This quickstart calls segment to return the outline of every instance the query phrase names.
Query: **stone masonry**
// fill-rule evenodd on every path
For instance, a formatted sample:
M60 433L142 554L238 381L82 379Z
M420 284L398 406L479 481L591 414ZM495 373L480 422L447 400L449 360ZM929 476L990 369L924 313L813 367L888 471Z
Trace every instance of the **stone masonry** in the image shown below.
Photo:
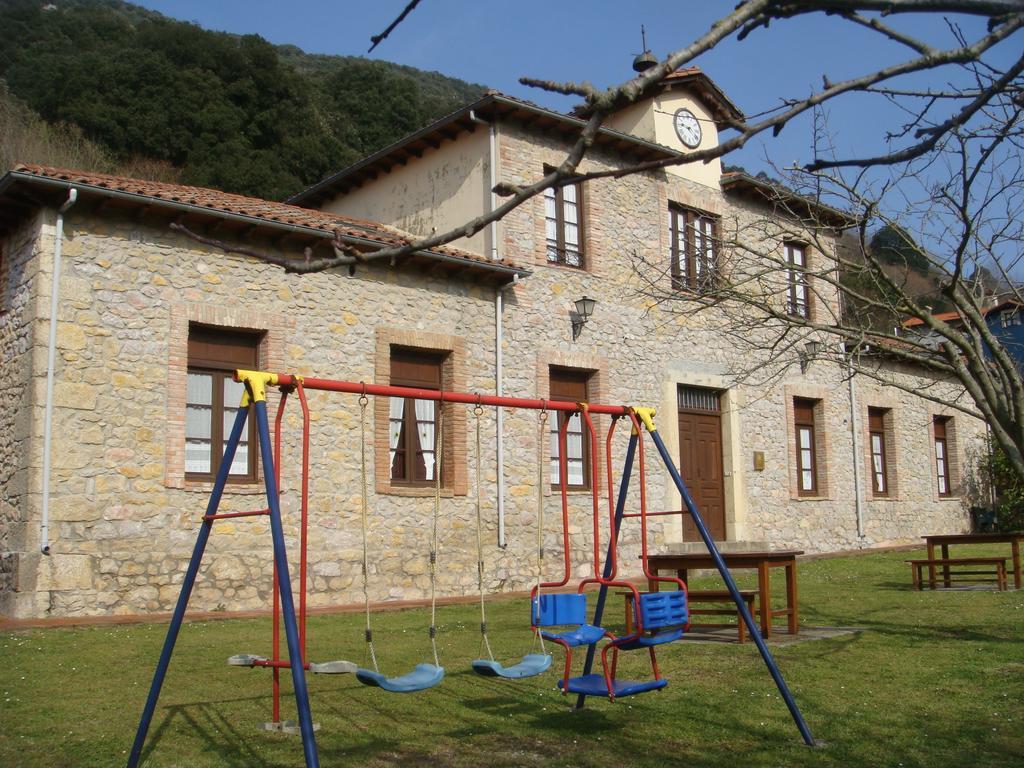
M50 556L39 555L42 422L54 214L46 210L4 241L0 439L0 610L9 617L130 614L169 610L174 604L210 486L184 480L184 380L189 322L262 331L260 367L308 376L386 383L391 345L446 352L445 388L487 393L495 390L495 288L400 266L360 265L351 277L345 271L299 276L244 256L227 255L170 232L165 220L81 207L67 214L58 330ZM673 312L646 299L635 268L638 251L655 260L666 251L665 200L691 199L724 217L757 215L751 206L686 181L647 174L589 184L585 192L587 270L550 266L545 262L542 200L536 198L502 222L504 256L534 272L504 293L504 391L511 396L547 398L550 365L590 370L592 401L660 406L659 428L672 450L679 451L674 407L678 384L723 389L728 538L820 552L914 541L921 533L965 529L967 496L937 497L930 425L937 408L911 395L857 381L856 395L862 427L869 407L889 408L894 421L890 448L899 483L893 496L877 501L865 490L864 531L857 531L852 461L868 462L853 452L849 399L842 371L822 363L801 374L793 361L763 361L783 368L777 383L763 389L736 381L736 369L760 365L718 328L714 314ZM354 603L361 599L360 454L367 451L372 600L420 598L428 594L428 542L433 490L393 488L388 481L386 402L367 407L367 443L360 445L361 412L355 396L309 392L312 421L310 528L310 605ZM475 510L477 461L482 463L487 589L525 590L536 580L536 529L542 513L550 570L560 553L560 495L545 481L543 511L537 505L539 428L537 412L507 410L504 429L507 549L496 548L496 448L494 412L482 415L482 455L477 456L472 408L447 406L443 460L449 467L441 498L439 595L468 595L476 591ZM217 522L191 604L197 609L254 610L270 603L271 544L266 519ZM823 467L828 479L815 499L795 495L792 397L810 397L820 401ZM514 183L533 180L544 163L558 162L561 146L510 132L502 146L501 177ZM292 398L286 411L282 503L289 542L297 540L300 410ZM570 494L573 578L593 572L592 494ZM983 435L981 425L955 413L955 481L965 488ZM650 509L679 509L679 498L651 457L648 482ZM220 511L242 511L264 506L261 486L229 485ZM574 343L568 310L583 293L598 298L597 311ZM620 560L627 574L637 574L638 531L624 530ZM678 518L654 527L655 546L680 541ZM602 522L608 507L603 463L597 475ZM620 465L628 429L620 426L612 463ZM753 468L754 452L765 454L763 471ZM597 151L590 167L614 162ZM610 419L596 418L601 443ZM273 420L280 397L272 392L268 402Z

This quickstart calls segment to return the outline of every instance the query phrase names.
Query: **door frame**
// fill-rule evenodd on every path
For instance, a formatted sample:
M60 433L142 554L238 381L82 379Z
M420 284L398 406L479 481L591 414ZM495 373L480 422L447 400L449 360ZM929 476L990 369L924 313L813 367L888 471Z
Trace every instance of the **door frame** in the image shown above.
M661 384L659 413L672 415L673 427L667 428L668 418L655 419L672 460L677 461L680 454L677 393L679 385L719 390L721 399L722 459L723 473L726 541L742 541L748 538L748 511L744 462L742 457L740 413L743 403L742 391L724 376L670 367ZM682 500L672 480L665 474L662 496L665 509L681 509ZM670 517L666 519L663 533L667 544L682 543L682 525Z
M713 531L713 526L710 518L705 516L704 522L712 536L719 541L728 540L728 531L725 519L725 490L726 480L724 470L724 464L725 442L723 437L722 416L721 410L715 411L707 411L696 409L680 408L677 403L676 420L677 438L680 444L680 448L675 458L684 481L688 479L683 475L682 456L682 430L680 422L687 416L711 418L717 425L717 440L719 451L718 459L719 463L719 483L722 513L721 522L722 533L719 537ZM696 496L695 483L688 482L687 486L692 496ZM723 398L721 390L707 390L717 394L720 406ZM683 540L689 542L685 538L687 517L683 516ZM694 525L692 533L697 537L691 541L700 541L699 534ZM701 460L697 459L699 465Z

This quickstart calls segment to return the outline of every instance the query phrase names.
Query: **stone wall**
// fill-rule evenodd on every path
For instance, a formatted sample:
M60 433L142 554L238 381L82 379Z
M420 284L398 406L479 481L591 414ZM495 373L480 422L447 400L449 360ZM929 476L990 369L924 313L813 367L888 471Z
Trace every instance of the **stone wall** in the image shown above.
M932 421L936 408L912 392L923 382L913 371L895 371L891 377L905 388L884 387L858 376L854 383L857 423L866 429L868 406L886 404L896 425L891 464L898 470L898 491L885 500L871 497L865 434L860 437L857 456L862 510L858 528L851 409L844 369L822 360L801 373L795 347L770 353L755 348L757 341L772 338L769 329L742 326L742 319L721 310L693 311L691 305L664 300L669 284L666 215L669 200L721 216L723 229L746 241L730 258L779 258L781 238L799 236L808 243L812 266L824 266L833 242L808 232L798 220L783 220L772 206L726 196L719 190L660 174L638 174L622 179L587 182L584 191L586 270L546 264L542 200L533 200L505 218L502 257L531 266L536 272L517 287L506 318L508 391L535 391L542 397L544 371L551 362L598 371L606 401L660 405L659 425L669 451L678 456L675 397L678 384L716 388L724 391L723 427L728 538L820 552L913 542L924 532L965 530L968 524L966 492L940 499L936 491ZM821 400L821 472L828 476L827 493L810 499L796 495L795 437L791 411L794 395ZM534 181L545 164L557 164L566 146L505 125L502 132L501 179L518 185ZM962 477L972 475L984 432L981 422L959 413L954 418L961 437L954 449ZM650 471L649 502L654 509L677 509L682 505L665 471ZM572 342L569 315L574 300L585 294L599 299L595 313L578 340ZM839 310L836 292L820 281L814 285L813 317L824 322ZM582 164L583 171L614 169L618 159L596 151ZM679 542L679 521L669 518L656 528L659 543ZM932 393L956 398L960 387L931 381ZM627 541L622 562L632 563L636 538ZM764 453L765 469L754 469L754 452Z
M182 449L188 328L191 322L261 331L260 366L296 374L354 381L387 381L391 344L446 352L445 386L468 391L495 391L494 289L414 268L361 265L354 271L298 276L248 258L209 250L168 230L164 220L75 207L68 216L58 334L50 557L35 557L31 537L7 524L4 563L19 562L19 599L4 598L5 612L20 616L126 614L170 610L175 599L211 488L185 479ZM892 409L899 492L885 501L864 497L862 532L858 528L852 461L861 461L861 491L869 490L863 446L855 453L848 395L841 369L821 361L801 373L793 355L776 359L741 344L714 312L694 313L654 302L649 287L669 276L641 269L666 254L665 213L668 200L681 201L743 223L764 211L692 182L648 174L588 184L584 195L586 271L546 264L542 199L529 202L505 219L502 256L535 272L504 293L504 392L509 396L546 398L551 365L592 371L590 398L597 402L659 406L659 431L677 456L676 389L681 384L722 389L727 538L818 552L916 540L922 532L962 530L966 523L963 497L938 498L935 489L930 427L934 409L915 396L856 382L859 424L872 404ZM364 444L356 396L311 392L310 604L317 606L361 601L360 492L369 490L370 599L416 598L428 595L428 542L433 492L390 486L384 406L367 407ZM468 407L447 408L444 460L450 463L440 501L439 595L472 594L476 588L476 469L481 464L487 589L526 590L536 579L536 530L543 519L548 577L560 575L561 498L550 486L546 456L548 436L534 411L506 410L504 433L496 437L493 410L481 416L481 456L476 455L476 420ZM3 514L38 530L39 486L24 479L40 466L42 398L29 410L26 392L43 391L48 287L25 306L35 328L4 349L20 415L0 424L18 447L1 455L5 472L13 472ZM265 518L216 522L192 604L196 609L253 609L269 604L271 547ZM794 396L820 399L826 491L811 499L796 496L791 405ZM514 183L531 181L565 148L504 126L500 177ZM289 541L297 539L300 412L293 396L286 410L282 502ZM593 573L593 497L590 491L569 494L572 578ZM651 510L678 509L681 502L648 443L648 499ZM4 253L39 255L25 270L47 285L49 242L35 227ZM496 548L496 444L501 439L505 450L507 549ZM956 413L957 472L967 477L981 426ZM261 486L230 485L220 511L243 511L264 506ZM619 561L628 576L638 573L639 537L635 519L624 531ZM584 293L598 299L597 310L574 342L569 311ZM680 520L666 517L654 527L654 547L680 541ZM608 483L602 461L597 476L600 535L607 536ZM613 467L621 466L629 427L620 424L613 445ZM596 153L587 168L612 168L613 158ZM596 417L596 432L603 437L611 418ZM765 454L764 470L753 468L754 451ZM772 373L760 379L739 374L759 369ZM368 461L368 477L359 474L362 450ZM537 506L538 454L543 503ZM280 244L251 242L247 246L280 249ZM270 394L271 420L281 398ZM30 360L33 388L23 381ZM912 389L915 374L899 372Z
M210 490L208 484L185 481L181 451L184 393L182 379L189 322L264 330L260 367L356 381L384 380L388 345L446 347L459 358L453 388L489 392L494 388L494 289L413 271L361 266L353 278L342 272L301 277L246 259L207 250L154 224L75 211L68 217L59 321L51 518L52 554L37 568L33 603L19 606L17 615L83 615L168 610L173 604ZM359 455L360 413L354 396L309 392L312 413L310 563L312 606L360 601ZM427 524L433 511L433 494L389 487L373 478L386 478L387 442L374 439L375 410L369 409L366 447L369 462L371 598L421 597L429 593ZM224 521L216 525L192 604L199 609L261 608L269 598L271 550L266 520ZM440 503L440 593L464 594L475 590L475 451L469 443L466 408L448 420L452 447L445 460L457 461ZM490 588L523 588L535 580L534 529L498 557L493 500L495 438L493 414L484 416L483 457ZM282 504L291 541L297 534L300 412L294 396L286 414ZM510 516L513 521L536 521L536 509L521 489L534 486L536 451L525 459L529 471L509 467ZM264 506L261 486L231 486L226 491L221 511L243 511ZM552 548L561 529L553 515L547 521ZM38 525L38 493L33 493L29 504ZM275 418L278 395L270 396L270 419ZM45 334L35 333L37 362ZM35 366L36 382L45 377L45 367ZM41 416L35 420L34 436L41 438Z
M33 393L31 377L34 323L38 293L37 277L44 240L41 236L42 216L35 216L0 244L0 395L0 615L14 615L30 608L35 579L34 570L38 561L38 523L33 527L28 504ZM45 364L45 352L39 363Z

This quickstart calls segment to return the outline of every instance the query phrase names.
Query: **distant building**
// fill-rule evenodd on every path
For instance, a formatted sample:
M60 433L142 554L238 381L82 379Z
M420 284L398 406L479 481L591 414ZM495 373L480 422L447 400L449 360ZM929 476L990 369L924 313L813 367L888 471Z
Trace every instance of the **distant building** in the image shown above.
M992 334L1015 360L1020 368L1024 371L1024 303L1014 299L1001 300L996 297L992 299L991 305L981 309L986 325ZM911 318L902 323L901 334L917 338L928 344L939 345L942 341L942 337L935 333L919 318ZM964 324L959 312L935 313L935 318L954 327L963 328Z

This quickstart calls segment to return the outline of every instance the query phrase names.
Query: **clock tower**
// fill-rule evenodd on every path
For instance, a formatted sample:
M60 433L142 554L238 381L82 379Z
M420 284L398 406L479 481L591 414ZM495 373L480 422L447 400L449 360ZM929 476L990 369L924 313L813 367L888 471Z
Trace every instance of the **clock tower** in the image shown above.
M718 145L719 131L727 128L730 121L743 119L743 115L710 78L696 66L676 71L663 81L660 91L644 100L619 111L607 120L608 127L652 141L683 153L710 148ZM716 159L710 162L668 167L665 172L718 189L721 173L721 162Z

